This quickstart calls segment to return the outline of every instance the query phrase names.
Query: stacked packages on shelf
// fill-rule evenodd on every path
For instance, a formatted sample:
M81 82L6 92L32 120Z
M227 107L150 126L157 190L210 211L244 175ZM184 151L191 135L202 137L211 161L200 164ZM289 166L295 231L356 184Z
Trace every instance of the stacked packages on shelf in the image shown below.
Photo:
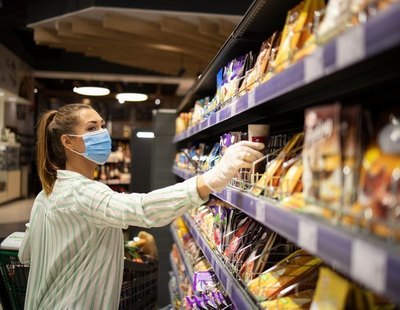
M317 309L373 309L381 305L393 310L392 305L371 292L361 288L333 271L324 265L322 260L309 254L260 224L240 211L217 199L213 199L205 205L189 211L199 230L206 240L208 245L220 258L224 263L226 272L233 274L252 297L257 305L264 309Z
M370 113L359 106L344 106L339 103L309 108L305 110L304 132L291 135L265 136L257 140L266 143L265 157L254 163L252 169L241 169L230 185L241 190L245 190L258 197L269 197L279 201L278 205L300 212L311 213L337 224L365 229L379 236L396 240L400 240L400 150L399 146L400 118L400 111L398 107L389 107L374 115L375 121L371 121ZM193 172L205 171L213 167L218 161L226 147L243 139L255 141L250 129L254 130L253 125L249 125L249 133L230 132L222 136L219 144L214 144L211 149L203 144L185 151L177 155L175 164L183 169L196 166Z
M259 84L268 82L273 76L278 74L314 51L316 47L325 44L347 29L360 23L364 23L369 18L378 14L397 0L330 0L326 6L324 0L304 0L287 13L286 21L282 31L275 32L262 43L257 58L250 52L231 61L216 74L216 94L212 99L208 97L196 101L193 109L189 112L180 114L176 121L176 134L182 132L206 119L219 110L230 104L233 98L239 97L251 90Z
M229 299L220 284L211 266L201 251L196 242L190 234L183 220L179 217L173 224L180 245L174 244L171 254L172 259L171 263L176 265L179 273L179 288L183 299L176 304L189 310L194 309L230 309L231 303ZM182 257L178 248L180 246L183 248L180 250L186 254ZM188 265L192 272L187 271L184 265ZM192 273L194 278L189 278Z

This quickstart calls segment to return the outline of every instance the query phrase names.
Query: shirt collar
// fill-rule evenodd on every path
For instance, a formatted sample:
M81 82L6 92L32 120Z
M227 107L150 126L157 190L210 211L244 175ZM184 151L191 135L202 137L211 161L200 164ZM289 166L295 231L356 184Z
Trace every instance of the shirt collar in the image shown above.
M83 178L87 179L87 177L77 172L72 171L68 170L57 170L57 178L60 179L72 179Z

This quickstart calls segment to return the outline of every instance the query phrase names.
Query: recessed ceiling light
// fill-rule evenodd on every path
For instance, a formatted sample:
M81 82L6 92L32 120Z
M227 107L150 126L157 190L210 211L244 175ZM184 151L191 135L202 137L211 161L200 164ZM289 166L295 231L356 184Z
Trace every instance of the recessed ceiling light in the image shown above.
M141 131L137 132L136 136L139 138L155 138L155 136L154 132L144 132Z
M157 105L160 105L161 103L161 101L158 97L155 101L156 106Z
M116 96L116 97L121 104L121 101L126 102L124 101L133 102L138 102L145 101L149 98L148 97L146 94L138 93L118 93Z
M94 96L104 96L109 94L110 92L111 91L107 88L103 87L74 87L73 90L76 94L77 93L81 95Z

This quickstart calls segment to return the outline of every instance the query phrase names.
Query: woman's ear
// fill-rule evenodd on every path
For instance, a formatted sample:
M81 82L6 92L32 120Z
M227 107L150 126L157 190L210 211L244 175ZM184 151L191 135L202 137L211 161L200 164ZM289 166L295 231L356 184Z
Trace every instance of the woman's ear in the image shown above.
M69 136L64 134L64 135L61 136L61 141L64 147L68 148L72 148L73 146L72 142Z

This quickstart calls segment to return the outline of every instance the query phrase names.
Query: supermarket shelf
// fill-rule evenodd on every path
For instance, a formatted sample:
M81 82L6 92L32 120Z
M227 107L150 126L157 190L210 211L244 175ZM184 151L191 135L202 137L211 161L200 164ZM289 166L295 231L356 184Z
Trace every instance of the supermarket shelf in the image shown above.
M181 169L177 167L174 165L172 169L172 173L185 180L190 178L196 175L195 173Z
M174 305L175 295L175 291L172 284L172 279L170 279L168 285L170 297L171 303L171 305ZM174 308L175 310L175 307Z
M185 214L183 217L186 223L189 228L191 233L197 242L201 250L205 256L212 266L215 273L226 292L233 303L236 309L257 309L259 308L256 303L245 289L241 285L238 281L226 268L223 262L209 246L207 242L202 235L198 230L196 225L188 214Z
M400 297L400 247L382 240L374 236L350 231L330 224L319 218L287 210L278 206L277 201L266 198L259 198L245 192L231 188L227 188L220 193L212 194L241 210L248 215L286 238L304 248L311 253L322 258L327 263L362 284L399 302Z
M265 83L260 85L250 92L234 100L225 108L215 113L210 117L202 122L175 136L172 142L176 143L197 135L215 131L218 132L220 128L226 128L227 123L236 124L245 117L247 123L260 118L258 114L248 115L250 110L257 108L273 106L273 102L279 98L279 112L300 109L312 105L313 101L334 96L361 88L366 89L372 83L384 82L399 76L396 72L387 72L388 68L394 65L390 57L381 57L381 63L374 63L374 70L369 66L365 65L367 61L376 62L376 56L400 47L400 18L400 4L398 3L379 15L370 19L367 23L353 27L327 44L316 49L314 53L291 66ZM269 111L268 115L273 116L274 111ZM353 72L345 71L351 67ZM357 70L352 67L357 66Z
M185 268L186 271L190 281L192 284L192 282L194 278L194 274L193 269L191 265L187 260L183 246L181 242L176 233L175 229L171 226L170 228L174 241L175 242L177 246L183 261Z
M399 302L400 282L400 247L370 235L352 232L343 227L334 226L319 218L287 210L278 206L277 202L271 199L257 197L235 189L228 188L215 196L231 204L266 226L315 255L321 257L326 262L360 283Z
M172 267L173 273L176 280L177 286L177 291L180 299L183 301L183 296L182 292L180 288L180 278L178 270L176 264L175 265L172 256L172 254L170 254L170 263Z

